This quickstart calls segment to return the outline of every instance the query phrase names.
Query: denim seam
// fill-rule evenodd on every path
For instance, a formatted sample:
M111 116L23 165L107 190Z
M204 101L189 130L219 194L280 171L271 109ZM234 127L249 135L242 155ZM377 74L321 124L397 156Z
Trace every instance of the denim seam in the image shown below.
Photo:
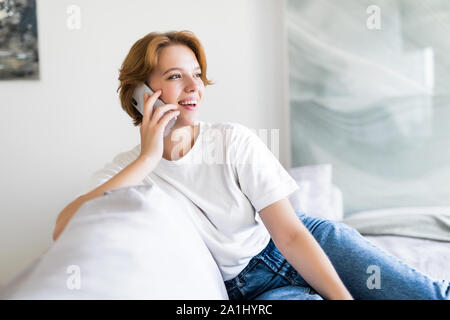
M248 270L245 270L242 274L240 273L237 277L237 282L238 280L241 285L236 285L235 289L237 289L243 299L246 296L242 289L243 288L245 287L246 283L247 282L243 279L246 274L247 274L256 267L257 264L260 263L260 259L258 258L256 259L252 259L252 260L246 268Z
M231 283L229 289L230 290L237 288L239 288L239 286L237 283L237 282L245 284L245 280L242 279L248 272L252 270L255 265L260 261L252 258L249 263L244 269L241 273L239 273L235 278L231 279Z
M284 274L279 273L279 271L284 264L282 264L280 268L276 268L276 266L272 265L273 264L269 261L266 261L265 257L261 257L261 261L263 261L267 267L268 266L275 274L280 276L287 280L289 283L293 284L293 280L288 273ZM288 261L284 258L286 262Z
M246 274L252 270L260 261L258 257L255 258L257 259L252 259L252 260L246 267L244 271L245 272L240 273L237 277L240 283L246 284L246 282L243 278Z
M231 291L235 289L235 288L239 288L239 286L236 281L238 281L245 284L245 281L241 278L244 276L258 263L261 258L261 256L265 254L268 251L270 242L273 239L271 239L264 249L259 253L252 258L247 265L236 277L226 281L226 282L231 281L227 290ZM238 291L242 294L241 290Z

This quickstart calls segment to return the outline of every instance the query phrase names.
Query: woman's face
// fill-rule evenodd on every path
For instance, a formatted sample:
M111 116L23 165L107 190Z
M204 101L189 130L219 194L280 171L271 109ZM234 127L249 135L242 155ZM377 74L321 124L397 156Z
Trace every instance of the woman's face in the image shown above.
M160 52L157 67L151 72L148 82L151 89L155 92L161 88L162 92L159 98L166 104L172 104L177 105L180 112L175 126L178 127L197 124L197 115L199 106L202 100L205 87L201 77L201 69L195 55L191 49L184 45L177 44L164 47ZM182 105L186 102L193 102L195 105Z

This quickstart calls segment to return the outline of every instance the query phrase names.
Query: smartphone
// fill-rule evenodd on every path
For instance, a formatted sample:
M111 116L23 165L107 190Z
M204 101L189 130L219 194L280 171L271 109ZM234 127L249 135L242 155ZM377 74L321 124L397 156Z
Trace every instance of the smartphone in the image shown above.
M133 94L132 103L139 112L143 115L144 113L144 94L147 92L149 96L153 95L155 93L144 83L140 84L135 90ZM177 116L176 116L170 120L166 127L164 131L164 137L166 137L170 132L175 124L177 120ZM155 103L153 107L153 110L152 115L156 108L161 106L164 105L164 102L158 98Z

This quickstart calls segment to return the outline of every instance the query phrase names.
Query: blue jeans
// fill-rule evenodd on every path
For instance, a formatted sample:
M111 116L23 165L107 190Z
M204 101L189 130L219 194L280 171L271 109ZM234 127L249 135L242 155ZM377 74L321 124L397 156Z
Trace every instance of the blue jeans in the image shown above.
M382 299L386 300L397 299L416 299L425 300L450 299L450 284L447 280L437 281L415 270L398 259L377 247L363 237L354 229L342 223L308 216L304 213L296 210L297 216L311 233L327 255L337 272L341 280L355 299ZM271 239L269 244L258 254L251 259L248 264L236 277L225 282L226 287L230 300L324 300L321 296L315 291L289 263L275 245Z

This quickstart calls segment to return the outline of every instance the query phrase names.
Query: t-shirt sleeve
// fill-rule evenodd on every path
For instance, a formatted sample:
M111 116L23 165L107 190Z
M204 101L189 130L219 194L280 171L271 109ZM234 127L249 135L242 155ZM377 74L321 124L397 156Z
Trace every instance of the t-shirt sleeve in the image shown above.
M236 153L233 160L239 184L242 191L250 201L257 212L259 212L266 207L275 202L287 197L299 188L296 182L284 168L278 160L258 136L249 129L244 126L239 126L236 131L237 135L235 141L236 145L235 147Z

